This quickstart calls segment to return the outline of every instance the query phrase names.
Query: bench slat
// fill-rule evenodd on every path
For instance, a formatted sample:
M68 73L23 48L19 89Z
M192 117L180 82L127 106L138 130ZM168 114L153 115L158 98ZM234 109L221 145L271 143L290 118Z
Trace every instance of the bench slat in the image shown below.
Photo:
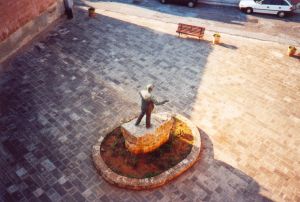
M181 34L185 34L201 37L204 35L205 28L191 25L183 24L184 23L180 23L179 22L178 27L176 32L180 34L183 33Z

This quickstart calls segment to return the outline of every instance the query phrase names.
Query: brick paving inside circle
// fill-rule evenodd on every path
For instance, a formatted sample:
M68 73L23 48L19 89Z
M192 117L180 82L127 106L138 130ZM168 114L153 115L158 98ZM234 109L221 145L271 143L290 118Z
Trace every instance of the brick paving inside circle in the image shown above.
M0 75L0 153L1 179L0 188L2 201L251 201L295 201L299 200L299 150L297 146L300 128L299 59L285 57L286 46L274 43L254 40L226 35L222 35L223 44L219 46L211 46L209 31L203 41L179 38L175 35L176 25L106 12L93 19L87 19L85 10L77 9L75 19L62 22L55 28L14 58ZM91 161L91 148L100 136L104 136L107 129L139 113L139 98L137 92L151 81L156 85L155 93L159 99L169 98L170 103L157 107L156 111L173 111L189 117L202 130L201 135L203 147L200 161L184 174L170 183L158 189L137 192L118 188L108 184L96 172Z

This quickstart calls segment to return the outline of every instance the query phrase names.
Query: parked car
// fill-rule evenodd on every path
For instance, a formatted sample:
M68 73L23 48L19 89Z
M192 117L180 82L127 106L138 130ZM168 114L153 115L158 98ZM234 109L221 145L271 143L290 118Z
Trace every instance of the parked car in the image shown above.
M239 7L240 9L248 14L251 14L252 12L270 14L275 14L279 16L280 17L285 17L286 15L287 14L293 12L296 8L287 0L241 0L239 4Z
M187 5L188 7L192 7L191 8L196 6L197 2L197 0L161 0L159 1L163 4L170 3L180 4L183 5Z

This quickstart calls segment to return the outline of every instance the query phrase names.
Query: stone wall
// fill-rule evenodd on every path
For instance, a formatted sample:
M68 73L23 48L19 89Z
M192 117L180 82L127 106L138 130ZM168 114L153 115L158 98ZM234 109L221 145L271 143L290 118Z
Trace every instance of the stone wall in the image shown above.
M7 57L13 53L44 29L51 23L56 19L61 16L64 12L64 7L63 0L0 0L0 62L4 61Z

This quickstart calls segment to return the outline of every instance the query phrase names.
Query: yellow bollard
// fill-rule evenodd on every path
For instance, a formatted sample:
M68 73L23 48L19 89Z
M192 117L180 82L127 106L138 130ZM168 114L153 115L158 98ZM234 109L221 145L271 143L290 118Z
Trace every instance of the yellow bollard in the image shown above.
M88 10L89 17L95 17L96 15L95 8L94 7L90 7Z
M213 44L219 44L220 42L221 35L218 33L216 33L212 36L214 37L213 40Z
M288 56L292 56L295 55L297 49L295 48L297 47L291 46L288 47L288 53L287 51Z

